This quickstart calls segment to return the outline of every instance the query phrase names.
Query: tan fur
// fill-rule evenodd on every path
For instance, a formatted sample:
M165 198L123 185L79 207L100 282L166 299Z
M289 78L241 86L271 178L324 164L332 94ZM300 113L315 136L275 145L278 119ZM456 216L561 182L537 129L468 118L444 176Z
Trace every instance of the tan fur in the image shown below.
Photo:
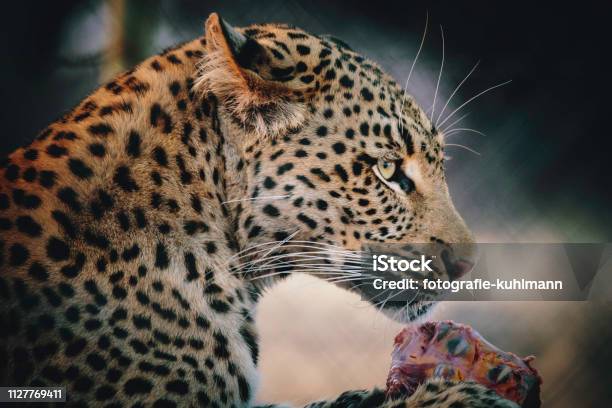
M252 406L257 384L257 336L253 317L262 282L276 281L284 273L273 257L295 263L290 244L301 242L333 271L341 270L343 257L330 254L351 254L373 243L383 244L439 241L452 253L455 243L471 242L471 234L453 207L443 175L443 140L411 97L406 98L397 84L372 62L354 52L293 27L270 24L235 29L257 41L263 51L247 68L239 65L221 29L219 16L212 14L206 24L206 35L146 60L98 89L29 145L14 151L0 173L0 319L4 330L0 343L0 381L13 385L66 385L71 406L83 402L177 406ZM414 191L407 192L383 183L374 171L377 159L392 154L418 168ZM433 301L426 297L403 307L404 317L415 318ZM461 385L449 384L435 393L462 402ZM348 398L381 398L380 391L347 393ZM298 264L302 271L312 272L307 264Z
M238 66L234 59L226 41L222 34L218 15L214 12L206 22L207 44L207 53L200 63L198 75L195 85L197 90L203 94L211 93L217 96L230 114L240 118L242 122L250 124L256 137L263 138L272 138L289 129L299 127L304 120L305 108L303 103L297 102L292 90L284 85L261 78L258 74ZM265 110L273 114L265 115L260 111ZM248 134L251 129L245 128Z

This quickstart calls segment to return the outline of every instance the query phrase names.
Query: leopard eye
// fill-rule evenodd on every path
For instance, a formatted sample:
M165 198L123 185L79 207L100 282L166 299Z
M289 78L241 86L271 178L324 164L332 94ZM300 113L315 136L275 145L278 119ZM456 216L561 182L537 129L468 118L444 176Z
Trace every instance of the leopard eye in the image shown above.
M401 159L395 160L384 158L379 158L375 166L375 174L388 186L396 191L406 193L404 194L409 194L416 190L416 186L413 180L404 173L401 169Z
M392 161L387 160L383 158L380 158L377 163L377 165L379 172L384 179L389 180L394 175L396 167L396 164Z

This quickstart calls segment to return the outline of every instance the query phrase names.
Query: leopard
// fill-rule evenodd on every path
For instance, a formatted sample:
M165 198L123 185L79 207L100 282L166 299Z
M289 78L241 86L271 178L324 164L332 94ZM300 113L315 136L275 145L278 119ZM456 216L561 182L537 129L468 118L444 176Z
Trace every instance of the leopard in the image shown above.
M368 246L435 242L445 249L437 275L455 279L467 272L475 256L459 244L473 243L473 236L451 201L444 170L444 137L413 98L378 66L334 36L314 35L287 24L258 24L236 29L214 12L206 20L202 36L161 52L105 83L1 163L0 181L0 384L14 386L66 387L66 406L143 407L209 406L214 407L247 407L256 405L259 349L255 323L257 304L269 286L301 271L330 280L344 289L360 293L360 286L342 274L352 266L349 255L367 251ZM389 400L382 389L348 391L333 399L311 403L309 407L516 407L514 403L477 384L436 378L423 383L411 397ZM401 322L409 322L423 315L436 301L424 293L403 304L390 302L381 309Z

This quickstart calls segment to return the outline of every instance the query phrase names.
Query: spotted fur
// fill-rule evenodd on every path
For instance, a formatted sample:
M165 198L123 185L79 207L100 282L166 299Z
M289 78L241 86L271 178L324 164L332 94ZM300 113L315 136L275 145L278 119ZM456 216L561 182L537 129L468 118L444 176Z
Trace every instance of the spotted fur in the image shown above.
M0 384L41 386L66 385L69 406L251 406L257 383L258 346L253 314L262 286L255 283L256 273L245 273L238 267L243 251L270 242L299 240L357 250L369 243L441 241L452 250L452 243L470 241L470 234L450 201L443 174L443 140L416 103L373 63L342 44L284 25L257 25L236 31L213 14L207 21L205 36L158 54L99 88L30 143L9 155L0 172L0 328ZM377 158L392 153L414 182L415 190L407 193L383 182L372 170ZM436 394L448 402L463 399L448 395L470 395L468 385L453 385ZM429 387L411 401L430 399ZM383 402L379 392L372 392L378 404Z

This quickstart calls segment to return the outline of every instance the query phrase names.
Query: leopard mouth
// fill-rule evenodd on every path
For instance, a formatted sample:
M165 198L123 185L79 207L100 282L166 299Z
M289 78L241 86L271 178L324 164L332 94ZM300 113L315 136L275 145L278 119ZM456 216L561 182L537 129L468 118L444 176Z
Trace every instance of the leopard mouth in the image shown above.
M361 277L350 282L348 289L357 293L366 301L393 319L403 323L412 321L427 313L434 303L445 298L449 293L435 285L430 284L435 281L453 281L459 279L473 268L475 261L466 255L472 254L462 246L454 246L435 244L412 244L399 246L374 245L363 248L359 269ZM342 265L349 270L354 270L355 264ZM409 287L407 282L413 282L414 286ZM394 257L395 265L389 260ZM381 264L386 267L380 269ZM430 268L425 268L426 263ZM406 268L409 263L410 267Z
M360 274L359 278L355 277L349 279L345 282L336 282L337 285L357 294L365 301L370 304L376 309L392 319L401 323L408 323L418 318L427 312L438 298L439 292L423 288L422 283L424 279L431 279L435 276L443 275L445 266L443 262L431 265L435 272L417 272L413 271L403 272L390 271L382 272L374 269L372 263L373 256L378 254L370 251L364 251L360 262L354 261L342 264L341 268L348 273ZM381 288L380 284L403 282L406 286L397 289ZM409 281L414 281L417 285L413 288L407 286Z
M398 302L390 304L390 305L383 307L381 311L388 317L394 321L404 324L410 323L415 321L427 314L429 312L436 302L427 300L417 300L410 303L404 303L403 305Z
M372 285L372 280L368 279L362 279L364 280L354 281L347 285L343 285L346 289L359 295L362 300L367 302L380 312L398 323L408 323L413 321L426 314L436 302L436 296L430 292L426 293L418 290L410 292L395 291L394 293L388 293L384 291L373 290Z

